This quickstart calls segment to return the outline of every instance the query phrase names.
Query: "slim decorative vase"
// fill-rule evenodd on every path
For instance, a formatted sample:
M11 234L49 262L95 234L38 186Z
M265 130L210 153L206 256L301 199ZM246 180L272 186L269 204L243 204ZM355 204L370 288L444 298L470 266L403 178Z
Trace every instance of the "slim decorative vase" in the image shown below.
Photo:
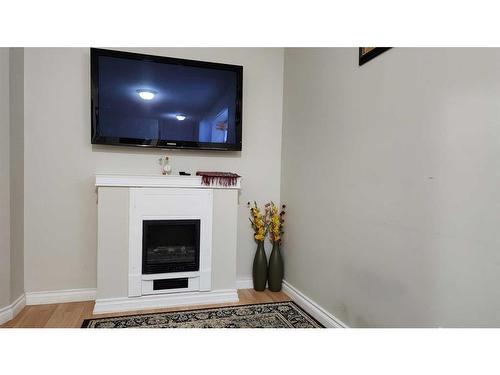
M254 259L253 266L253 283L255 291L264 291L266 286L267 276L267 258L264 249L264 241L258 241L257 244L258 244Z
M272 251L270 255L269 262L268 287L270 291L276 292L281 291L282 287L282 282L284 274L284 266L279 243L273 243Z

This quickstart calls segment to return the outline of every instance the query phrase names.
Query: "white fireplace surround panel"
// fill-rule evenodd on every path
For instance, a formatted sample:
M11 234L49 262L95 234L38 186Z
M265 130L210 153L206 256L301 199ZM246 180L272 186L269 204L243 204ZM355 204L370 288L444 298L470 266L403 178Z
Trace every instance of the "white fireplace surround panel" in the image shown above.
M237 185L228 187L217 184L209 187L201 184L201 178L196 176L176 176L100 174L96 176L95 183L98 193L98 215L97 284L96 299L94 314L200 304L232 303L238 301L236 277L236 264L238 201L238 192L242 178L238 179ZM209 247L199 249L207 255L200 254L201 267L199 274L175 273L176 277L188 277L188 288L183 290L153 291L152 284L153 278L167 278L169 274L142 275L142 221L145 218L169 219L200 218L200 231L206 240L201 239L200 244L205 243ZM129 252L132 247L136 250L133 257ZM129 291L134 290L134 296Z
M213 191L209 189L191 188L156 188L130 188L129 229L129 278L128 293L129 297L138 297L143 295L159 293L174 293L178 290L164 291L152 291L151 280L158 279L182 277L188 277L190 286L182 291L211 291L212 250ZM193 272L171 273L149 275L142 275L142 242L143 220L181 220L200 219L200 270Z

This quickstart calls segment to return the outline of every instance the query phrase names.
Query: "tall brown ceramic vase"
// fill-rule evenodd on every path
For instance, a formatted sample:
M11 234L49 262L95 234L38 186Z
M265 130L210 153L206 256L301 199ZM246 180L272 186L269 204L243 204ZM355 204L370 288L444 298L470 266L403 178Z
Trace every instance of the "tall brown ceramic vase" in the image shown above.
M267 278L267 258L264 249L264 241L257 241L257 248L254 259L253 266L253 274L252 272L254 289L257 291L264 291L266 286Z

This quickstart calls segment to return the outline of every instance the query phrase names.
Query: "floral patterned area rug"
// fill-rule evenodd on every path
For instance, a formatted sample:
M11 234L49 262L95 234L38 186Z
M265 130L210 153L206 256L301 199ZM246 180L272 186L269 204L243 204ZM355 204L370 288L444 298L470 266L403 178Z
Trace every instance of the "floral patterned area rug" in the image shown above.
M282 302L248 305L230 306L181 311L165 312L124 316L89 319L83 322L82 328L324 328L321 324L294 303L295 302Z

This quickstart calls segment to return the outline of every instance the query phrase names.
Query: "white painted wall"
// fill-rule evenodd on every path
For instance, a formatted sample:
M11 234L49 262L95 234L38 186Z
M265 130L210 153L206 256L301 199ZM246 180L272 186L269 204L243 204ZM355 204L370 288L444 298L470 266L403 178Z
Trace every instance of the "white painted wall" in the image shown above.
M393 49L359 68L357 61L357 49L287 49L285 55L282 179L282 201L289 203L285 244L285 279L343 321L352 327L439 326L500 326L500 49Z
M10 48L10 75L9 79L10 97L10 241L11 255L10 259L11 273L11 283L10 287L11 303L24 293L24 50L21 48Z
M158 150L93 146L90 143L90 96L89 49L68 49L26 48L25 53L25 203L25 290L34 291L96 287L97 206L93 179L95 173L158 174L157 160L162 153ZM248 224L246 202L254 199L261 202L280 199L280 171L283 73L283 49L211 48L164 48L146 49L131 50L152 54L244 65L243 120L243 151L239 153L188 151L169 152L173 157L174 172L204 170L235 171L243 176L238 215L238 276L249 277L255 246Z
M9 146L10 123L9 116L9 48L0 48L0 148L0 309L10 304L10 177Z

